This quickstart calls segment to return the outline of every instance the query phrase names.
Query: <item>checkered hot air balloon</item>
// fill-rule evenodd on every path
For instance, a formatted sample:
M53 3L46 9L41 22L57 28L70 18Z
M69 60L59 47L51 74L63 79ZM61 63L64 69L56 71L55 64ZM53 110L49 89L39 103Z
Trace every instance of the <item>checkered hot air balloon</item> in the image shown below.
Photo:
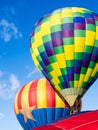
M65 8L59 9L41 18L38 23L37 23L33 32L32 33L31 38L30 51L33 59L36 66L45 76L50 82L55 90L65 98L65 99L71 107L73 106L77 98L81 98L98 77L98 15L95 13L89 10L84 8L71 7L69 8Z
M44 78L41 79L32 81L28 83L23 87L20 89L16 96L14 106L15 113L17 118L21 125L24 129L25 130L32 130L30 129L45 125L46 124L51 123L55 120L59 120L60 118L65 117L70 114L70 109L68 107L62 100L55 92L48 81Z

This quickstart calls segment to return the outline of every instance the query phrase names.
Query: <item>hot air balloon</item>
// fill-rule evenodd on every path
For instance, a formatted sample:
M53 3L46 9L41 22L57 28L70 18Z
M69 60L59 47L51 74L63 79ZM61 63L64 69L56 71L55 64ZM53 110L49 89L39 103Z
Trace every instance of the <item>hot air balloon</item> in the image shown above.
M68 7L70 8L65 8L59 9L49 14L42 17L36 25L34 30L31 35L31 39L30 50L32 57L36 66L44 75L49 81L56 92L63 96L73 110L73 108L76 100L77 100L83 96L84 94L94 82L97 79L98 75L98 15L95 13L87 9L83 8L73 7Z
M46 126L38 127L40 128L36 128L33 130L97 130L98 128L98 110L94 111L87 111L77 114L74 115L70 117L70 115L68 118L60 120L60 121L53 123L50 124Z
M41 79L32 81L28 83L23 87L20 89L16 96L14 106L15 113L17 118L21 125L24 129L25 130L30 130L37 127L42 126L49 123L53 122L55 120L59 120L59 118L64 117L70 114L70 110L67 106L62 100L55 92L48 81L44 78Z

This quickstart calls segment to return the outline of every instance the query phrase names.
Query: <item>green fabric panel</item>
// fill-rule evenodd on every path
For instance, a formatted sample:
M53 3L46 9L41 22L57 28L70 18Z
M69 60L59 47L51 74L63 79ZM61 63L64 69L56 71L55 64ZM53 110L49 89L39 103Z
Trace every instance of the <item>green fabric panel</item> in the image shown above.
M31 36L31 43L33 43L35 41L33 36L32 38Z
M86 30L94 31L95 33L96 29L96 26L93 24L86 24Z
M38 54L36 57L39 62L43 61L42 60L40 56Z
M53 55L54 56L50 56L49 59L51 63L57 62L57 60L55 56Z
M86 88L85 87L87 83L88 82L83 82L82 87L82 88Z
M49 72L53 71L53 68L51 64L50 63L47 67L47 68Z
M74 33L75 37L85 37L85 30L74 30Z
M55 32L62 31L62 26L58 24L59 25L55 25L50 27L51 33Z
M59 54L64 53L63 46L57 46L59 47L54 47L54 50L55 54Z
M64 80L62 76L58 76L58 79L61 81L59 82L64 82Z
M62 74L63 75L67 75L67 68L62 68L60 69Z
M76 60L80 60L83 59L83 53L81 52L75 52L75 58Z
M44 23L50 21L50 17L44 17L42 21L42 23Z
M71 38L63 38L63 44L65 45L69 45L74 44L74 37L69 37Z
M74 74L74 80L77 81L79 80L80 74Z
M62 84L58 84L61 89L63 89L63 88Z
M43 43L44 43L48 42L52 40L51 37L51 36L52 35L48 34L42 37Z
M89 68L92 68L93 69L96 63L92 61L90 61Z
M95 43L95 47L98 47L98 40L96 40Z
M83 12L86 13L92 14L92 11L87 9L84 9Z
M73 12L74 17L84 17L84 14L79 12Z
M35 29L34 33L36 33L40 31L41 30L41 26L37 26Z
M86 67L82 67L81 72L81 74L86 74L87 68Z
M75 87L74 86L74 81L70 81L69 83L71 88Z
M53 78L51 74L49 72L48 75L49 79L52 79Z
M42 71L43 70L41 66L39 64L38 66L39 70Z
M74 67L74 60L66 60L67 67Z
M93 49L93 47L91 46L87 46L86 44L84 51L88 53L92 53Z
M96 21L96 26L98 26L98 21Z
M43 46L43 44L39 46L38 49L39 53L46 51L45 50Z
M73 23L73 17L65 17L67 18L62 18L62 24L65 23Z

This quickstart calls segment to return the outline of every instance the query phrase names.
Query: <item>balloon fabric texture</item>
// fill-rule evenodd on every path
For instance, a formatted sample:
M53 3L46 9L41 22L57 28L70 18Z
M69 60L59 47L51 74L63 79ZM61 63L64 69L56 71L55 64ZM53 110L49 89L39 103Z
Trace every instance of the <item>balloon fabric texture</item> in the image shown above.
M60 120L58 119L66 116L70 114L70 110L67 106L56 93L53 89L48 81L44 78L41 79L32 81L28 83L23 87L20 89L16 96L14 106L15 113L17 118L21 125L24 129L25 130L30 130L37 127L45 125L49 123L51 123L55 120Z
M32 33L31 38L30 51L33 59L36 66L44 75L49 81L53 87L58 93L62 95L69 104L71 106L73 106L77 98L80 97L80 99L98 77L98 15L95 13L85 8L69 7L70 8L65 8L59 9L49 14L42 17L36 25L34 30Z

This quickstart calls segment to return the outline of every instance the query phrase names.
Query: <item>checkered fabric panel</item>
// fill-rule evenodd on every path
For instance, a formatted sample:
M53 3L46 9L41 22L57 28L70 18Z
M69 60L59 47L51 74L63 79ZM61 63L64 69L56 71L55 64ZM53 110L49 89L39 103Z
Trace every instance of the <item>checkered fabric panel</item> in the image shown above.
M40 19L38 23L36 25L35 29L32 34L31 39L31 49L30 47L32 57L36 66L46 77L51 83L58 91L65 88L71 88L78 87L86 89L88 89L93 82L97 79L98 75L98 15L91 11L83 8L62 8L64 9L59 9L50 14L47 15Z

